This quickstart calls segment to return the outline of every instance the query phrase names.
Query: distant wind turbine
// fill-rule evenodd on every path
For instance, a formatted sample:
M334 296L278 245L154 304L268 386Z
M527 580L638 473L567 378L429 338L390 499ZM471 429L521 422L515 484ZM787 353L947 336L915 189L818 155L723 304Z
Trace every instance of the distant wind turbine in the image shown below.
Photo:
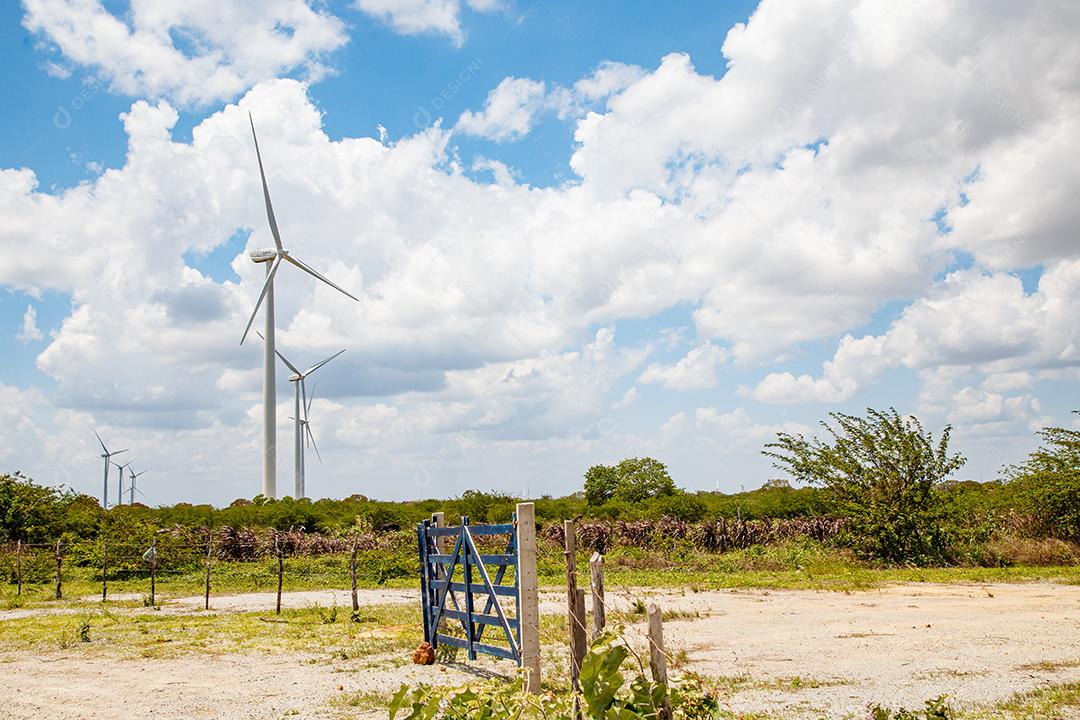
M251 251L250 257L255 263L266 263L266 280L241 340L242 345L260 308L265 300L264 323L264 377L263 398L264 422L263 495L268 498L276 498L276 402L275 371L274 278L282 262L288 262L354 300L360 300L356 297L320 274L312 268L294 257L283 246L273 210L253 121L249 112L249 117L258 161L267 216L275 245L273 249Z
M122 464L114 462L113 464L118 468L119 472L118 489L117 487L118 495L118 500L117 505L119 506L123 504L123 480L124 470L133 462L133 458L126 463Z
M149 471L145 470L136 473L133 468L129 468L129 504L133 505L135 502L135 493L137 492L136 483L136 479L143 474ZM141 494L143 492L137 491Z
M102 448L103 452L101 456L104 460L104 473L102 503L103 509L108 509L108 483L109 467L112 456L128 451L125 449L119 450L114 452L110 452L105 445L99 434L92 427L92 429Z
M275 349L276 356L294 373L287 379L294 384L295 391L294 412L294 437L295 451L294 496L297 500L306 496L304 461L304 440L309 438L321 462L321 458L309 424L308 413L314 397L313 391L309 401L305 380L311 374L345 352L345 348L305 370L301 371L280 352Z

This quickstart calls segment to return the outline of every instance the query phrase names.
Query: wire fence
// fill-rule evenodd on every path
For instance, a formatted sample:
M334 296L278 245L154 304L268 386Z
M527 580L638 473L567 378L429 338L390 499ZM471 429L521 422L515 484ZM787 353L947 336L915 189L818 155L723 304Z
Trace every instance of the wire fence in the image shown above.
M56 599L63 599L65 586L74 582L80 595L87 595L88 585L99 587L102 601L118 589L126 595L137 589L147 605L157 605L161 588L191 594L201 589L207 610L216 581L225 584L227 592L276 590L275 608L280 614L282 594L287 578L301 585L352 589L354 611L359 608L355 599L357 583L383 584L389 579L415 576L405 539L397 534L359 534L349 537L310 536L298 530L258 532L227 528L217 531L162 530L137 537L26 543L21 541L0 544L0 583L13 588L16 597L33 588L38 595L45 586Z

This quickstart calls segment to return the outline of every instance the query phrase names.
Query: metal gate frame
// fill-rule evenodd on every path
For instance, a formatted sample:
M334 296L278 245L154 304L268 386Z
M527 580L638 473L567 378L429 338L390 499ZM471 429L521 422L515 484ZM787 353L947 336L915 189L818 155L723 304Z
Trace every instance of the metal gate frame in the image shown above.
M467 650L469 660L475 660L479 652L522 663L520 614L521 602L519 583L519 555L516 543L516 513L513 523L470 526L468 516L462 516L461 525L454 527L435 527L428 519L419 524L417 530L421 572L421 599L425 640L435 648L441 643ZM480 554L473 535L501 535L510 534L504 554ZM508 647L502 647L482 642L487 625L502 628ZM440 623L447 619L459 621L466 637L460 638L439 631ZM514 617L507 617L499 598L512 598L515 604ZM453 550L448 554L440 551L441 538L455 538ZM509 567L514 567L513 584L502 585ZM487 597L483 609L478 613L476 606L476 595ZM497 566L493 581L484 565ZM462 570L461 581L455 581L454 573L460 566ZM448 598L454 607L446 607ZM475 582L477 574L481 582Z

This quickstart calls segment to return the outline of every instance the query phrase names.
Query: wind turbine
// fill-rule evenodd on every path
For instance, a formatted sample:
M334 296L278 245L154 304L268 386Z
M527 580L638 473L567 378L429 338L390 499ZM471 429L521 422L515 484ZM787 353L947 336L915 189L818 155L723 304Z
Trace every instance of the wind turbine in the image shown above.
M294 384L295 391L294 412L294 437L295 451L294 498L299 499L305 497L304 446L304 440L309 438L321 460L308 420L308 412L314 397L314 391L309 401L306 391L305 379L317 370L346 351L343 349L305 370L301 371L280 352L275 349L275 353L294 374L287 379Z
M104 460L104 478L102 502L103 509L108 509L108 484L109 466L111 462L111 457L120 453L127 452L127 448L113 452L110 452L105 445L99 434L92 427L92 429L100 444L104 452L101 456Z
M114 462L113 464L117 467L119 471L118 494L118 500L117 504L118 506L122 505L123 495L123 478L124 470L133 462L133 458L126 463L122 464Z
M263 390L264 422L263 497L276 498L276 402L275 371L274 278L283 261L293 265L358 302L358 298L332 282L304 263L294 257L283 247L271 202L252 117L249 112L249 117L258 161L267 216L275 245L273 249L251 251L250 257L256 263L264 263L266 267L266 278L257 302L241 339L242 345L264 300L266 304L264 315L264 386Z
M130 480L129 485L129 504L133 505L135 502L135 494L137 490L136 485L136 479L143 474L145 474L149 470L144 470L137 473L131 468L129 468L129 476ZM140 494L142 494L140 490Z

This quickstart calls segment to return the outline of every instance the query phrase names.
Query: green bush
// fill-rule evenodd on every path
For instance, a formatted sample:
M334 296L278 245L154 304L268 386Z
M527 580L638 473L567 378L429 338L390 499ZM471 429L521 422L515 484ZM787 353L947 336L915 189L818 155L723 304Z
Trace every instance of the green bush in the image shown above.
M824 486L834 514L847 519L848 543L860 554L892 562L924 564L948 560L954 539L953 528L947 521L940 485L966 462L963 455L948 453L951 428L947 425L937 443L913 416L901 417L895 409L884 411L868 409L866 418L831 412L837 427L822 423L832 442L779 432L776 442L767 444L763 454L774 459L774 465L799 480Z
M1009 474L1020 501L1021 507L1042 522L1044 532L1060 539L1080 541L1080 431L1057 427L1049 427L1037 432L1043 443L1022 465L1010 469Z

